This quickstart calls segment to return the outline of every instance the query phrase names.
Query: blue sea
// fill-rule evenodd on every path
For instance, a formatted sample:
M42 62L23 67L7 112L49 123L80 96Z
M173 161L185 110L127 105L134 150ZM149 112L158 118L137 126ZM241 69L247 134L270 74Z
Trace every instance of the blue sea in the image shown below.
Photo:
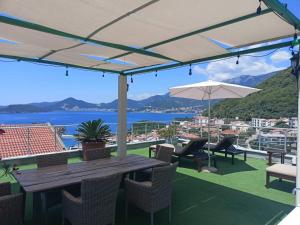
M60 112L31 113L5 114L0 114L0 124L20 124L43 123L50 123L53 125L66 125L66 134L73 134L78 124L85 121L97 119L102 118L110 127L112 132L115 133L117 128L117 112L101 112L97 111L93 112L65 112ZM132 123L137 122L143 120L164 122L166 123L170 122L176 118L189 117L195 116L194 114L172 113L159 113L137 112L129 112L127 115L127 127L130 128ZM68 147L75 143L70 140L63 140Z

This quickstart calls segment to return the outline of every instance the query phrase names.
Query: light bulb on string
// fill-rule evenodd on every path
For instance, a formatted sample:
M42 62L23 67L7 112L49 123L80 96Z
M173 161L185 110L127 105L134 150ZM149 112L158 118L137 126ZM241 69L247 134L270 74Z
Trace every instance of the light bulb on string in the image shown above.
M193 65L189 64L189 68L190 66L189 70L189 74L191 77L192 73L192 69L191 66Z
M133 83L133 78L131 74L131 83Z
M156 69L155 76L156 78L157 76L157 71Z
M237 55L237 58L236 65L239 65L239 61L240 55Z
M66 71L65 76L69 76L68 67L66 64Z

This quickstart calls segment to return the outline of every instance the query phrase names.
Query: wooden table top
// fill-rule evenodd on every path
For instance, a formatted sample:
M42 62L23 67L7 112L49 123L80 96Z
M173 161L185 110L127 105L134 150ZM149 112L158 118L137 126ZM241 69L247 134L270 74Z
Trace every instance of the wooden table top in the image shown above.
M26 170L22 170L18 172L14 172L13 174L15 178L23 188L27 192L40 192L69 185L80 183L84 179L88 178L106 176L118 173L126 173L134 171L141 170L158 166L166 165L165 162L154 159L150 159L146 157L137 155L129 155L122 159L114 157L89 161L84 161L77 163L64 165L54 166L43 168Z

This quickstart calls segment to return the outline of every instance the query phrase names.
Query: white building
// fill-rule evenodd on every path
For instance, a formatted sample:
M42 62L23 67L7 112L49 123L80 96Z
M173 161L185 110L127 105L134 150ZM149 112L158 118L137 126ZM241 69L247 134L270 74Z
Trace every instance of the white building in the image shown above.
M298 126L297 127L298 123L298 118L296 117L291 117L290 119L289 117L288 124L290 128L297 128Z
M264 127L272 127L279 121L276 119L272 119L256 118L252 118L251 125L254 127L259 127L257 128Z

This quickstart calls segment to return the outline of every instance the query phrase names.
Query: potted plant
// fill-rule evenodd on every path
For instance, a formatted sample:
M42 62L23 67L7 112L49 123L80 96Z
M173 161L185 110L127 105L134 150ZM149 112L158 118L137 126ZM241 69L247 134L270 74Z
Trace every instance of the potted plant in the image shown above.
M177 127L174 125L170 125L166 127L159 130L158 129L158 134L160 137L165 139L166 140L166 144L167 143L173 144L176 143L177 140L175 136L176 136L177 132Z
M111 134L109 126L104 124L104 122L101 118L97 120L93 120L81 123L78 127L76 131L78 133L74 135L77 141L81 142L82 145L83 159L86 160L86 152L93 149L98 149L103 151L103 157L109 157L110 155L110 150L105 148L106 143L108 138Z

